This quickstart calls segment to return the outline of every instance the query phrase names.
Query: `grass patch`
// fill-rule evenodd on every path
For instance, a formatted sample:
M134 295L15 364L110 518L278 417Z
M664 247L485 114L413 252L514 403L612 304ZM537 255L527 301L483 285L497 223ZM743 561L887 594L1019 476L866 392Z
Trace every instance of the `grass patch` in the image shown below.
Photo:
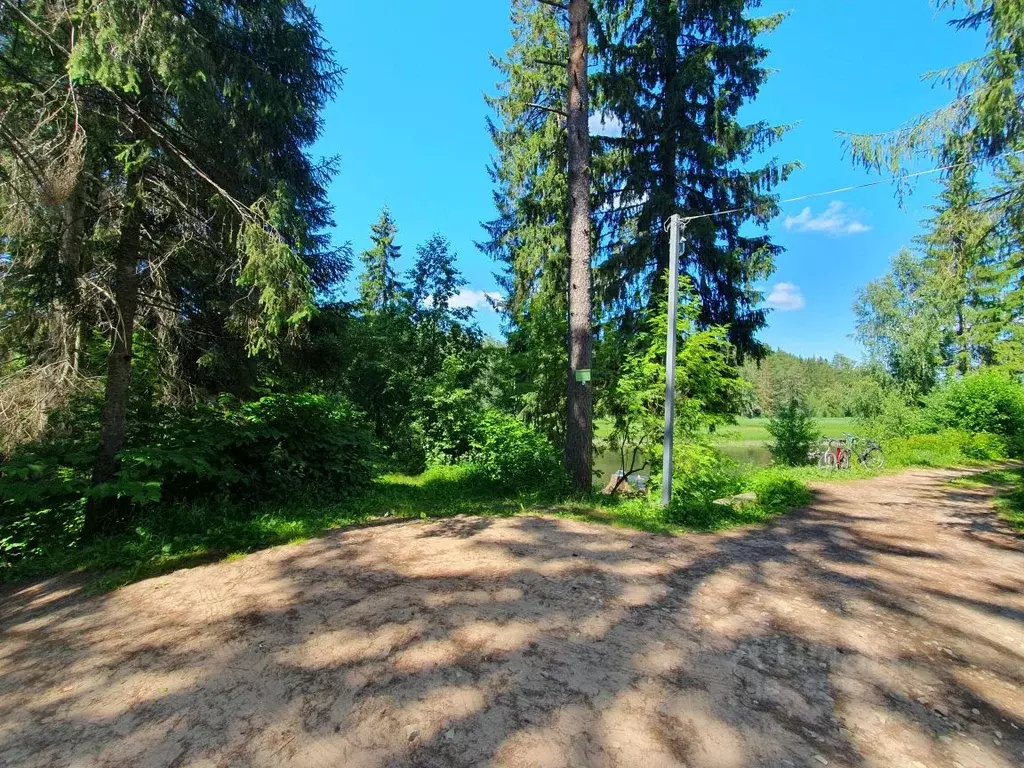
M740 418L735 425L721 428L713 437L714 444L725 445L732 443L748 444L770 442L772 439L767 430L768 418ZM815 423L818 434L830 437L840 438L845 433L854 433L856 424L854 418L816 418Z

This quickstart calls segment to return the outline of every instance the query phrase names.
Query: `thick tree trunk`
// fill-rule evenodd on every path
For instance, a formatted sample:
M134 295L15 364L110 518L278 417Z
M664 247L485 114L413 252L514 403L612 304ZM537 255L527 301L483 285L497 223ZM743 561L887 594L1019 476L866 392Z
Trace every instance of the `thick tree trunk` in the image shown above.
M113 290L116 314L108 363L104 402L101 417L100 444L91 483L95 486L114 481L118 472L118 455L123 450L126 438L128 402L132 369L133 337L138 300L142 205L141 198L142 174L136 171L128 179L126 194L127 200L117 249ZM87 507L82 536L87 539L112 528L118 522L120 506L115 499L102 498L90 500Z
M569 0L569 29L570 37L568 117L567 122L569 170L569 250L570 254L569 281L569 371L565 457L565 464L576 490L586 492L592 489L593 397L592 386L580 372L591 369L592 325L589 113L588 72L589 0Z

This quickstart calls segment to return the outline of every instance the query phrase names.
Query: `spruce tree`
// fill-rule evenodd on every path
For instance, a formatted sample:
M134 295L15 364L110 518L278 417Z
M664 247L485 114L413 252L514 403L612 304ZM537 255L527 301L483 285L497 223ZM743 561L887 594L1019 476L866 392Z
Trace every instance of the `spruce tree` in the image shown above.
M741 353L760 353L756 333L767 321L755 284L772 274L779 249L766 234L751 234L750 225L766 225L778 212L772 190L794 167L771 158L758 166L751 159L772 147L787 130L764 122L744 124L737 115L753 99L768 76L762 37L783 22L782 13L759 18L750 14L760 0L605 0L597 3L602 61L595 78L604 112L621 123L621 135L604 139L616 163L613 169L615 197L604 205L601 228L613 246L602 264L605 305L613 306L648 300L665 288L669 245L666 223L673 214L707 217L688 223L682 271L689 275L701 299L703 325L728 325L730 337Z
M498 279L504 298L503 310L516 403L521 413L559 443L563 440L567 385L566 343L568 330L568 160L564 120L567 85L568 31L560 10L531 0L511 0L512 45L503 58L491 58L501 78L497 94L486 98L495 115L487 121L496 152L490 168L498 217L484 225L489 239L480 245L499 265Z
M435 234L425 243L418 247L414 264L408 275L408 281L413 306L418 312L426 310L436 314L447 315L451 309L450 302L467 283L456 266L457 256L452 252L449 240L440 234ZM464 316L466 308L459 308L454 312L461 312Z
M948 174L933 218L926 223L927 232L918 239L926 281L922 288L927 302L934 307L940 321L943 365L952 373L964 374L980 365L994 362L994 347L1002 321L1000 308L1003 298L1000 283L1005 272L1004 265L997 260L995 229L992 216L981 207L984 196L974 181L975 168L966 153L953 151L951 156L959 160Z
M166 359L194 369L214 351L197 342L195 331L209 324L253 355L274 351L279 338L312 315L314 291L345 273L346 253L327 248L322 229L331 217L324 187L332 169L309 161L307 150L320 132L320 111L340 77L310 9L300 0L253 3L219 0L173 7L136 0L19 3L3 0L0 31L0 90L22 90L17 121L5 121L0 137L0 174L19 181L18 197L27 213L20 228L3 223L13 267L0 281L3 296L18 288L8 277L32 270L33 242L44 252L65 243L71 284L90 288L75 299L78 325L92 319L109 338L99 450L92 479L100 489L85 516L87 538L116 522L116 508L102 500L118 472L118 458L126 439L135 336L142 327L151 331ZM56 329L73 293L58 291L42 322ZM76 209L56 227L45 209L61 205ZM18 63L33 49L47 64L30 70ZM80 146L78 158L67 148Z
M360 306L364 312L378 312L394 308L400 292L400 287L394 263L400 258L401 248L395 242L397 227L389 210L384 207L378 221L372 226L371 237L372 246L361 254L363 269L360 279Z

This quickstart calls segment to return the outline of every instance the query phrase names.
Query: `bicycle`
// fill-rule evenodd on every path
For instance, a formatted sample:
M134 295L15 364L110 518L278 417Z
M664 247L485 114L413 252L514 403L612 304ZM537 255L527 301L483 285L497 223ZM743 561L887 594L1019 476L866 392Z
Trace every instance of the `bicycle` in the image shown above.
M808 458L810 462L816 462L819 469L832 469L836 468L837 440L823 436L818 443L817 447L809 452Z
M837 467L843 469L850 469L853 456L857 458L858 465L873 470L881 469L884 464L885 458L881 446L873 439L866 440L862 449L858 449L858 445L861 441L855 436L845 432L843 438L838 441L838 446L835 457Z

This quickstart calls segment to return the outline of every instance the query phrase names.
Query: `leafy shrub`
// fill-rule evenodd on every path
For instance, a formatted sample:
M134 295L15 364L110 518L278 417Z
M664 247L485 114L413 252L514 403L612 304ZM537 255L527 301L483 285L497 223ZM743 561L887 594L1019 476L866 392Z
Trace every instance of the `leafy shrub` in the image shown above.
M940 433L912 435L887 441L884 445L887 465L894 467L907 466L932 466L936 467L953 466L967 462L968 458L965 449L972 439L971 434L958 430L946 430Z
M998 369L988 369L949 381L940 387L926 399L925 415L933 430L956 429L971 433L991 433L1005 438L1013 448L1024 436L1024 387L1012 377Z
M876 389L870 392L858 402L856 407L858 428L860 433L882 440L898 437L904 437L924 431L925 427L922 422L922 411L920 407L910 402L907 396L897 391Z
M188 413L162 409L147 413L148 420L132 433L132 442L121 455L121 471L115 482L92 488L90 480L96 441L93 412L88 408L62 415L58 423L68 436L50 435L36 444L25 446L0 467L0 563L70 545L77 537L86 500L91 497L113 497L129 500L136 509L156 504L256 503L287 499L299 493L325 491L335 494L363 486L371 480L371 443L352 407L347 402L316 395L269 395L248 404L226 399L217 406L203 405Z
M809 408L801 401L793 397L789 403L777 410L768 423L767 430L775 440L769 447L774 459L778 463L791 466L799 466L807 463L810 449L816 439L815 424Z
M741 489L741 478L738 464L710 446L697 443L684 443L676 447L672 488L672 500L666 515L670 522L696 527L708 527L716 512L714 501L738 493Z
M452 465L468 458L472 451L473 439L481 418L482 406L480 393L466 384L465 362L453 355L444 360L441 370L427 388L413 427L427 466Z
M487 410L481 415L472 444L472 458L480 473L489 481L501 487L513 489L551 487L560 487L564 485L565 477L554 448L542 434L519 419L494 410Z
M768 514L780 514L788 510L806 505L811 499L810 492L805 484L785 471L775 468L770 468L755 473L746 481L745 486L747 490L755 492L757 496L757 504Z
M979 461L986 461L1004 459L1009 456L1009 449L1006 440L997 434L985 432L971 434L961 450L967 458Z

